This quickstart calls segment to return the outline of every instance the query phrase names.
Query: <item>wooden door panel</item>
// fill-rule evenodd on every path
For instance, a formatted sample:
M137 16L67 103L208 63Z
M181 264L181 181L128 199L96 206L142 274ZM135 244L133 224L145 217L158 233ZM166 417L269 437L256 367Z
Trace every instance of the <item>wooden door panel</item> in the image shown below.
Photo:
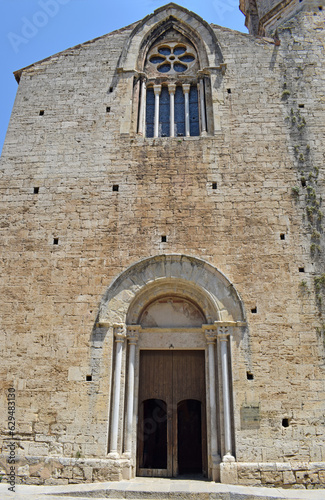
M172 423L173 433L172 445L173 463L173 476L177 476L179 473L178 461L179 453L178 446L179 442L178 435L178 419L177 417L179 404L187 400L196 400L200 402L202 407L205 406L205 351L173 351L173 419Z
M181 401L187 399L195 399L204 403L205 399L205 351L173 351L173 405L177 404Z
M179 455L178 444L178 408L180 403L188 400L200 402L200 418L202 422L202 430L201 434L202 444L202 469L206 471L206 434L205 387L205 351L151 351L140 351L139 409L138 444L138 474L144 476L178 476L178 457L183 455ZM161 435L155 434L160 424L155 422L156 414L156 410L150 415L150 408L156 405L161 406L163 401L166 405L167 411L167 427L165 449L161 441ZM167 469L158 468L160 463L154 456L154 446L152 442L144 444L144 440L157 439L157 445L165 450L167 447ZM152 426L153 434L146 435L148 426ZM186 402L183 408L189 408ZM179 442L184 442L184 436ZM148 453L153 453L149 458Z
M139 411L138 434L138 474L142 476L156 476L160 477L170 475L171 461L170 457L171 453L170 449L171 441L168 419L171 418L169 409L172 405L172 396L171 392L172 382L172 358L168 351L140 351L140 357L139 390ZM163 460L161 464L155 455L155 447L157 455L165 453L167 447L167 463ZM166 417L167 421L164 422L161 414L161 410L164 405L166 406ZM165 433L165 437L166 443L162 443L162 433ZM166 429L163 428L166 423Z
M139 400L140 404L147 399L160 399L166 402L168 406L171 402L172 394L171 395L172 377L172 358L169 351L147 351L145 350L140 352L140 373Z

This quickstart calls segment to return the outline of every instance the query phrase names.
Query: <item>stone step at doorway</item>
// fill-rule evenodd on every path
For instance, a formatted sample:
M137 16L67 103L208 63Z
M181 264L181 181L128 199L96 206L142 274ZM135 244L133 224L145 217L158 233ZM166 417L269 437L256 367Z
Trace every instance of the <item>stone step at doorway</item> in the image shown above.
M61 498L68 500L76 499L85 500L89 498L119 500L124 499L159 500L325 500L325 490L301 490L274 488L254 487L222 484L204 480L193 479L143 478L138 478L128 481L97 483L91 483L48 486L37 486L17 485L15 499L34 500L54 500ZM8 485L1 483L0 488L0 496L1 500L14 497L7 490Z

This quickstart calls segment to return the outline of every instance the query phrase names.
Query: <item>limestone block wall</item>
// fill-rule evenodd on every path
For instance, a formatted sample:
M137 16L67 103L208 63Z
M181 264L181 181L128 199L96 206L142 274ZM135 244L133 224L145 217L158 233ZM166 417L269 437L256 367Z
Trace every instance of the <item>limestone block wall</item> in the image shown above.
M0 205L2 237L1 258L1 397L1 468L8 474L6 459L11 437L8 432L6 397L8 387L16 388L16 436L20 480L27 482L64 483L129 477L130 461L111 461L107 458L113 342L111 329L92 338L102 297L110 284L126 268L144 258L164 254L183 254L203 259L226 275L239 293L246 311L249 335L249 350L235 337L232 342L232 368L236 464L229 480L245 484L296 484L302 487L324 484L324 324L321 298L323 283L315 290L315 278L321 280L324 267L322 219L324 188L324 71L322 64L324 42L323 13L317 15L302 13L280 32L280 47L268 40L213 26L227 65L225 75L212 71L211 78L215 119L221 125L211 137L146 139L127 132L124 118L132 113L132 77L117 73L120 54L132 30L132 26L57 55L23 70L1 160L1 196ZM259 407L259 428L246 429L240 413L244 405ZM279 473L276 464L289 464L290 472L303 469L304 475Z

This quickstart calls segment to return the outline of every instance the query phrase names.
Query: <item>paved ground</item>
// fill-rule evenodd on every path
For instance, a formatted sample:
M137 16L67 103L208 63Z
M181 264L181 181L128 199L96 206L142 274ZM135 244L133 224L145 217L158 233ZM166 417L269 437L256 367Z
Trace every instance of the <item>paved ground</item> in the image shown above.
M15 494L8 491L8 484L0 483L0 500L14 499L35 500L56 500L61 497L67 500L85 500L91 498L116 500L117 499L130 499L155 500L159 499L180 500L186 499L195 500L294 500L325 500L325 489L319 490L299 490L274 488L251 487L228 485L200 480L181 480L150 478L137 478L130 481L78 484L59 486L33 486L17 485Z

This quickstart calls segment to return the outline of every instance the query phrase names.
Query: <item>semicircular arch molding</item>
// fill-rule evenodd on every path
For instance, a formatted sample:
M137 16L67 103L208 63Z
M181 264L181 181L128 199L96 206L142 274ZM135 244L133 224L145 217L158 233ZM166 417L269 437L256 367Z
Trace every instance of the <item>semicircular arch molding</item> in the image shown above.
M142 260L132 265L117 277L107 290L101 304L98 319L99 324L112 325L118 323L137 324L139 316L145 305L160 296L171 294L181 296L195 302L202 310L209 324L219 321L226 322L245 322L245 313L243 305L238 293L229 280L216 268L203 260L193 257L182 255L160 255Z
M161 278L156 281L145 286L134 298L130 305L126 319L126 323L131 325L139 323L139 318L143 310L153 301L165 296L174 296L181 297L195 303L202 311L206 319L207 323L212 323L219 320L221 315L220 310L220 304L205 290L193 283L182 279L172 278Z
M172 3L158 9L152 14L144 18L133 30L129 38L129 42L124 48L120 58L119 67L125 71L142 71L146 55L150 47L158 37L170 29L174 29L186 37L196 46L201 64L201 69L211 66L213 67L218 66L223 62L223 58L221 50L215 34L211 27L199 16L178 5Z

